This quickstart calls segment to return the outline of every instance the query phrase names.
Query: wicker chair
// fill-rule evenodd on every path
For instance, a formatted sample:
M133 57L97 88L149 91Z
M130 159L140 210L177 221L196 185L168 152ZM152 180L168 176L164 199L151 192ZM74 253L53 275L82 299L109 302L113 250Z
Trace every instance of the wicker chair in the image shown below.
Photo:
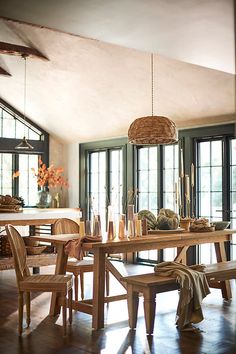
M68 275L67 276L61 275L31 275L28 267L26 263L26 250L24 242L18 231L11 225L6 225L6 230L11 248L13 256L18 289L18 331L21 336L23 329L23 317L24 295L25 293L26 311L27 316L26 321L28 328L30 324L30 292L55 292L60 293L61 301L63 305L63 334L66 335L66 327L67 295L68 293L69 315L69 323L72 324L72 276Z
M83 301L84 297L84 272L93 272L94 263L93 258L86 257L86 259L71 261L73 260L68 260L66 269L68 273L69 272L73 273L74 277L74 288L75 300L78 301L78 276L80 276L80 280L81 298ZM56 221L53 225L53 234L62 234L79 233L79 225L74 221L70 219L66 218L61 218ZM109 294L109 272L110 271L106 270L106 291L107 297Z

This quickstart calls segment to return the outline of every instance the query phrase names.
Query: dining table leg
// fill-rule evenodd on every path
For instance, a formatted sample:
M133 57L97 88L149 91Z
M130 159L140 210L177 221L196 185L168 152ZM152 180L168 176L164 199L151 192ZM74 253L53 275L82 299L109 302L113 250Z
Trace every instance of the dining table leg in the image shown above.
M64 251L64 244L59 244L58 242L57 247L57 254L55 271L55 275L61 274L65 274L66 272L66 268L68 256ZM58 303L58 298L60 294L61 293L57 293L53 292L52 294L50 308L50 315L55 316L61 313L60 312L61 307Z
M105 254L101 248L95 248L94 251L94 260L93 283L93 299L92 322L92 327L96 330L98 330L104 327L104 311L105 289L105 259L106 255Z
M224 242L219 242L214 244L217 262L222 262L227 261L225 246ZM229 280L225 280L220 282L220 288L222 293L222 297L227 300L230 300L232 297L232 293L231 289L230 282Z

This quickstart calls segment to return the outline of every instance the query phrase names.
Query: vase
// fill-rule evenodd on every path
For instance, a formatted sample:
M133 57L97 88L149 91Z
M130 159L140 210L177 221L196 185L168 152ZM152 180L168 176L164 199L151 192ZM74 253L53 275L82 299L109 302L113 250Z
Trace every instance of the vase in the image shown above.
M41 188L38 192L38 200L36 206L39 208L49 208L50 206L52 197L51 196L49 191L47 187L43 186L45 187L41 187Z

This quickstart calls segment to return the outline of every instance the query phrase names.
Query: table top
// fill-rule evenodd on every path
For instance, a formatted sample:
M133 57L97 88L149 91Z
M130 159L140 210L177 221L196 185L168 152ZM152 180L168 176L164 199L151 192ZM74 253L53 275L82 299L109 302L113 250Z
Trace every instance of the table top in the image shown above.
M231 235L236 232L236 230L232 229L228 229L224 230L209 232L187 232L167 234L145 235L141 237L128 238L121 240L117 238L113 240L108 240L104 239L100 242L95 242L83 243L83 248L88 249L105 248L103 249L112 248L118 249L120 248L130 246L136 246L140 245L141 247L150 244L155 244L160 243L162 248L165 243L166 245L173 244L182 244L189 242L193 244L201 243L226 241L231 239ZM35 240L54 243L61 243L59 244L65 243L71 240L75 240L80 238L79 234L63 234L59 235L48 235L32 236Z
M49 223L47 224L53 223L59 218L67 217L74 219L79 219L81 216L81 212L79 208L24 208L22 212L8 213L10 212L4 213L0 213L0 226L5 226L6 224L21 225L28 225L26 224L35 225L40 224L43 222L44 224Z

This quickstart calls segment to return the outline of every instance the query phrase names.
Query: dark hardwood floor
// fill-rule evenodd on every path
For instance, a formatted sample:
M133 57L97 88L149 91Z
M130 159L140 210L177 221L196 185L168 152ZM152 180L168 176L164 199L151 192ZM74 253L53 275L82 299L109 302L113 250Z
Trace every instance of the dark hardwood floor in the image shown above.
M201 330L197 333L179 332L175 327L175 313L178 300L178 291L157 295L157 312L153 337L146 335L143 315L142 298L140 302L138 325L136 331L130 331L128 325L128 317L126 301L111 303L106 308L106 326L104 330L92 331L91 326L91 316L86 314L73 312L73 323L65 339L62 335L62 323L61 316L55 319L48 316L50 298L50 294L35 294L32 300L31 317L31 325L29 329L25 329L22 338L17 337L17 299L15 277L14 271L0 271L0 353L5 354L41 354L90 353L113 354L133 353L184 354L236 354L236 283L232 281L233 291L233 300L229 302L223 301L219 290L212 289L210 294L203 302L203 310L205 319L196 326ZM113 277L111 283L111 294L117 294L122 288ZM136 266L129 266L129 269L141 272L151 272L150 267ZM89 297L91 293L91 274L86 274L86 292ZM40 269L42 273L53 273L53 267L45 267Z

